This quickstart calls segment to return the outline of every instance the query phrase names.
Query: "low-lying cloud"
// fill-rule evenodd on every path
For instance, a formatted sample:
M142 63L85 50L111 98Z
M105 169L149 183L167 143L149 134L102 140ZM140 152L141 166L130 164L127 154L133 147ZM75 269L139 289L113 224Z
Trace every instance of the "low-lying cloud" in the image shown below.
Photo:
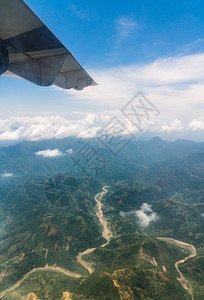
M3 176L1 177L7 178L15 176L12 174L14 173L5 173L1 175Z
M68 154L73 154L73 149L71 147L69 150L68 148L65 152Z
M37 156L48 157L54 157L61 156L64 154L60 151L58 150L60 149L56 149L52 150L49 149L45 150L39 151L35 153Z
M147 203L143 203L143 204L140 209L141 210L136 211L135 215L138 217L139 222L142 227L147 227L152 221L156 221L158 218L157 214L152 210L151 205L150 205Z
M153 211L150 204L144 202L139 210L135 210L128 212L126 212L120 211L119 215L122 217L127 217L133 215L136 217L138 222L141 226L141 227L146 228L150 223L151 222L158 220L158 215L154 212Z

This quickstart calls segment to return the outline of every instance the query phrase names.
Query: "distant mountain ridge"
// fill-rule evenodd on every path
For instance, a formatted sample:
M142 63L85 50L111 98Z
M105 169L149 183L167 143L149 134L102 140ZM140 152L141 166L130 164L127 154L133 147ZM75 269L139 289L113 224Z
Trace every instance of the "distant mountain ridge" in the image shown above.
M105 155L107 161L111 161L107 165L106 170L100 175L103 177L107 170L111 169L117 177L119 169L124 173L128 165L132 173L139 169L143 169L145 166L169 159L174 159L186 156L190 154L194 154L204 152L204 142L200 143L184 140L178 140L174 142L163 141L161 138L155 137L148 141L134 141L129 143L116 157L96 139L79 139L71 137L71 138L36 141L25 141L13 146L5 147L0 147L0 174L5 172L10 173L17 173L19 176L31 173L40 175L44 174L49 176L56 172L67 172L68 168L72 174L78 176L81 174L81 170L76 167L78 166L73 167L74 164L72 159L73 155L77 156L78 151L88 142ZM36 152L49 149L52 150L57 149L63 153L64 155L56 157L47 157L37 156ZM73 154L65 153L67 149L72 149Z

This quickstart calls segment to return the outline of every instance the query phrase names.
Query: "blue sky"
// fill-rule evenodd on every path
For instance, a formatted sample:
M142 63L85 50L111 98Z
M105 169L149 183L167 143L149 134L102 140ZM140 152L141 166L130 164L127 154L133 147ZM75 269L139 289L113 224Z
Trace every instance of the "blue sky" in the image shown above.
M36 1L31 0L26 1L48 26L85 66L98 67L115 66L125 64L149 62L163 56L171 56L181 52L183 47L202 38L204 30L204 18L203 1L174 1L160 0L154 1L150 0L134 1L72 1L63 0L57 1ZM196 50L194 47L194 51L199 50L199 44Z
M199 134L203 133L204 126L203 105L204 91L204 6L203 1L175 0L169 1L165 0L117 1L109 0L97 1L39 0L26 0L26 2L72 53L75 57L88 71L99 84L99 86L88 88L81 92L59 90L53 87L41 88L23 80L0 77L0 94L1 110L0 115L4 118L51 115L55 115L72 120L89 118L90 114L97 120L115 113L138 91L142 91L159 109L161 113L158 122L156 133L161 128L170 128L175 126L175 130L185 137L184 126L189 131L193 122L193 131L199 130ZM13 129L7 127L8 131Z

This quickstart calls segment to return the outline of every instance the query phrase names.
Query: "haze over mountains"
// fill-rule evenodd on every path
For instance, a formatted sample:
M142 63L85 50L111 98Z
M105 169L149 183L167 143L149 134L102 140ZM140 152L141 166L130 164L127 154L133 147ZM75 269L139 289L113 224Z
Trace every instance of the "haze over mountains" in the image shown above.
M114 168L118 165L118 167L123 168L125 163L131 164L131 170L133 167L136 169L144 167L145 163L153 165L155 163L164 161L168 159L172 159L184 157L191 154L202 153L204 150L204 142L198 143L187 140L178 140L171 142L165 141L157 137L153 138L148 141L139 141L131 142L119 153L117 158L95 138L91 139L82 139L71 137L70 138L45 140L39 141L25 141L13 146L5 147L0 148L1 158L2 162L0 166L0 172L15 173L15 170L19 175L24 170L27 172L31 171L32 173L36 170L37 173L44 174L49 171L66 171L68 170L74 174L80 174L80 169L71 166L74 164L71 158L77 155L81 148L88 143L91 143L94 147L102 152L107 157L107 161L111 161L107 165L107 169L110 169L112 163ZM116 164L117 161L121 163ZM125 172L123 175L126 176Z

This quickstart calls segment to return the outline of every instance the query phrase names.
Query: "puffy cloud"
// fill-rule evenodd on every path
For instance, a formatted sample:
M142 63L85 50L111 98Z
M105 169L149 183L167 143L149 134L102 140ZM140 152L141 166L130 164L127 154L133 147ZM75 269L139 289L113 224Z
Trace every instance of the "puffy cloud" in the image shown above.
M153 211L151 207L152 206L147 203L143 203L140 209L139 210L129 211L131 212L126 212L120 211L119 215L122 217L127 217L131 215L132 215L136 216L140 225L144 228L145 228L151 223L149 222L155 221L158 219L158 215L154 212Z
M48 157L53 157L62 156L63 154L62 152L57 149L52 150L48 149L46 150L44 150L36 152L35 154L39 156Z
M152 211L151 205L150 205L147 203L143 203L140 209L135 212L135 214L137 217L141 226L145 228L146 227L151 223L149 222L155 221L159 218L158 217L156 213Z
M95 120L95 114L86 114L85 117L78 120L69 120L61 116L53 116L47 117L43 116L25 117L14 117L0 120L0 141L5 141L34 140L50 139L55 138L59 139L71 136L84 136L88 135L88 131L90 138L94 136L97 129L94 124ZM103 123L99 116L96 122Z
M89 114L87 115L85 120L88 121L89 124L90 122L91 126L94 122L95 118L95 114Z
M189 126L190 130L195 131L200 130L204 130L204 121L198 120L192 120L194 121L190 122Z
M75 115L71 116L72 120L58 115L52 116L14 117L4 119L0 119L0 142L10 141L14 141L18 142L22 140L30 140L34 141L46 139L58 139L73 136L83 138L94 138L101 129L115 116L120 120L128 131L138 136L139 131L137 127L126 118L120 111L114 110L106 111L94 114L86 113L80 113L77 120ZM180 133L182 136L185 132L190 135L190 134L196 132L200 133L201 130L204 130L204 122L201 118L191 120L190 122L182 122L178 119L174 119L170 121L164 121L158 117L153 116L149 119L142 119L140 126L142 130L142 134L160 135L173 134ZM124 130L122 134L127 134L128 132Z
M78 136L78 137L83 138L91 138L96 137L97 133L101 128L100 126L96 127L94 126L87 129L88 130L83 130Z
M175 120L169 125L162 125L162 131L166 131L166 132L170 133L174 131L182 131L180 130L184 129L181 123L177 118L176 120Z
M13 177L14 176L13 173L6 173L2 174L2 177L8 178L9 177Z

